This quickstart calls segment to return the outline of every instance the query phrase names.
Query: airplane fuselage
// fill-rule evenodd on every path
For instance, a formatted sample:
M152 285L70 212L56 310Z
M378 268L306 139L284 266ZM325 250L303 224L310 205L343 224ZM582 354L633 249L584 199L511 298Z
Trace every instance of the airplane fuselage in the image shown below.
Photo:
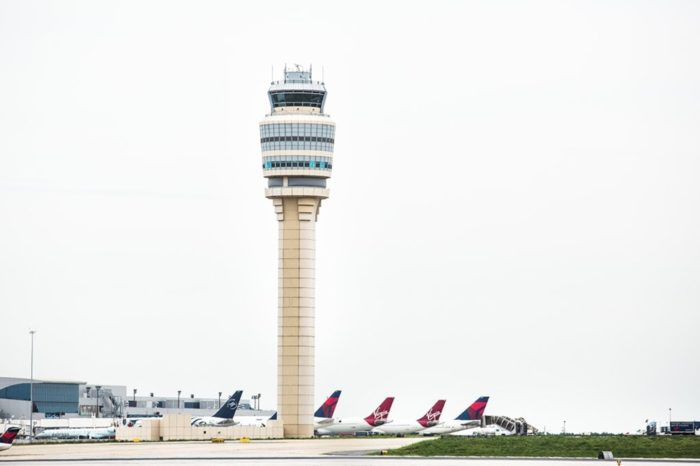
M346 418L344 419L334 419L333 422L320 425L316 428L316 433L319 435L335 435L352 434L356 432L367 432L373 429L374 426L371 425L362 418Z
M48 429L36 435L35 434L35 439L101 439L114 438L116 434L116 430L112 427L106 428L70 428Z
M372 429L373 431L381 434L398 435L405 435L417 433L426 429L427 428L415 421L401 421L399 422L393 421Z
M204 416L202 417L193 417L191 420L191 425L195 427L212 426L231 426L239 424L231 418L224 418L209 416Z
M419 432L419 435L439 435L448 434L468 429L476 428L480 426L480 420L463 421L455 420L449 420L428 428Z

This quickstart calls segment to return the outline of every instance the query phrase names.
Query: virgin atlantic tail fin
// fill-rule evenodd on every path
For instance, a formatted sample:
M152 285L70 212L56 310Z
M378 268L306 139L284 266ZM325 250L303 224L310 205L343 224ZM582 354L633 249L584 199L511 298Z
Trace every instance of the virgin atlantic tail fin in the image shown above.
M315 417L320 418L332 418L341 394L341 390L335 390L327 399L317 410L314 414Z
M388 397L369 415L363 419L370 425L374 426L378 426L384 424L388 419L389 414L395 397Z
M480 420L482 417L489 399L488 395L479 398L473 403L463 412L459 416L454 419L463 421L468 420Z
M439 419L443 410L446 400L438 400L430 409L424 416L417 420L418 423L427 428L436 425L439 421Z

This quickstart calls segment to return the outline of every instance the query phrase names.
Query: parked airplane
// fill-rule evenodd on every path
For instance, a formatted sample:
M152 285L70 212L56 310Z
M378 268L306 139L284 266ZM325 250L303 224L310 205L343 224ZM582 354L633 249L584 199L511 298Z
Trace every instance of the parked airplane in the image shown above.
M238 424L233 418L237 409L243 392L238 389L213 416L193 417L191 420L191 425L196 427L205 426L229 426Z
M315 429L319 429L318 428L333 422L333 415L335 410L341 394L341 390L335 390L317 410L314 414Z
M0 437L0 451L7 450L11 448L14 440L20 431L20 427L9 427Z
M438 400L429 410L424 416L414 421L406 421L402 422L392 421L375 428L371 431L383 434L388 434L403 435L416 433L430 427L437 425L441 414L445 404L445 400Z
M463 412L453 420L445 421L419 432L420 435L438 435L447 434L467 429L480 427L482 418L489 399L488 395L479 398L473 403Z
M329 435L352 434L358 432L367 432L375 427L387 423L390 410L395 397L387 397L371 414L364 418L360 418L334 419L332 423L325 424L321 427L316 429L316 435Z
M48 429L35 435L34 439L106 439L115 438L116 430L113 426L106 428L66 428Z

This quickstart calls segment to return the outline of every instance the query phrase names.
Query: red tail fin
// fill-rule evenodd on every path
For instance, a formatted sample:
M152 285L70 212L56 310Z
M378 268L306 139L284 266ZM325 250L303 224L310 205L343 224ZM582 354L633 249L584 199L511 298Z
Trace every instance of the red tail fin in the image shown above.
M20 429L21 428L15 427L9 427L0 437L0 443L8 444L12 444L13 441L17 435Z
M438 400L430 409L424 416L416 421L424 427L430 427L436 425L438 422L445 404L445 400Z
M364 419L368 424L374 426L378 426L384 424L387 420L395 397L387 397L371 414Z

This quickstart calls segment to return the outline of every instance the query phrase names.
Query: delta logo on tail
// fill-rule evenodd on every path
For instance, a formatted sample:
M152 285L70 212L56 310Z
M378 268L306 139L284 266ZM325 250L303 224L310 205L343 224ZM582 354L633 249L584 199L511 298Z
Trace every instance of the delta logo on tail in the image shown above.
M463 421L470 420L480 420L483 415L488 402L489 398L488 396L482 396L473 403L463 412L455 419Z
M395 397L387 397L371 414L364 419L369 425L374 426L379 426L385 423L388 419L389 414Z
M438 400L430 409L424 416L417 420L418 423L424 427L430 427L438 424L440 416L441 416L446 400Z
M327 399L317 410L314 414L315 417L320 418L324 418L328 419L333 418L334 413L341 394L341 390L335 390Z
M14 440L17 436L20 430L20 427L9 427L0 437L0 451L10 449Z

